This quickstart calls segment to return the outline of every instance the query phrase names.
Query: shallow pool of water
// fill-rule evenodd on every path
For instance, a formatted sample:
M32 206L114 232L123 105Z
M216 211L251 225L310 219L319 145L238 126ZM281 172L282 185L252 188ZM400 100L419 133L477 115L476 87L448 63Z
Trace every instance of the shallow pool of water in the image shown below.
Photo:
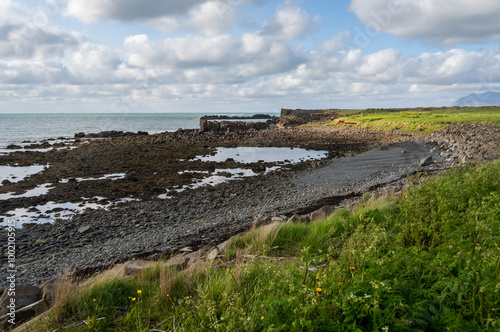
M288 163L292 164L304 161L326 158L328 155L328 151L312 150L282 147L243 147L229 148L219 147L216 151L215 155L201 156L195 157L205 162L221 162L225 161L229 158L233 159L237 162L246 163L250 163L262 161L265 162L271 162Z
M7 180L14 183L22 180L29 176L40 172L44 170L47 166L37 165L32 166L0 166L0 187L2 181Z
M51 202L47 202L46 204L34 206L27 208L19 208L9 211L4 215L0 216L3 220L0 224L0 226L6 226L8 220L16 219L16 227L21 227L25 223L52 223L56 219L69 219L74 215L82 212L87 209L109 209L119 203L133 201L139 201L139 199L129 198L124 198L110 203L100 202L99 201L105 199L101 197L96 197L96 199L91 200L82 198L82 201L74 203L70 202L59 203Z
M50 189L53 185L49 183L45 183L38 186L32 189L27 191L23 194L17 195L13 193L10 193L0 194L0 200L7 200L13 198L25 198L34 197L47 194Z
M107 174L100 177L94 178L75 178L75 180L79 182L83 181L87 181L106 180L106 179L113 180L117 180L122 179L124 178L126 174L124 173L113 173L111 174ZM60 181L61 183L65 183L69 182L70 179L61 179Z
M174 191L181 192L187 189L196 189L205 186L210 185L212 186L233 180L238 180L242 179L246 177L251 177L259 175L267 174L270 172L280 169L280 166L268 167L264 173L257 173L250 169L243 169L239 168L231 169L216 169L212 175L208 177L196 180L192 184L186 185L180 188L176 189L169 190L166 194L162 194L157 197L163 199L169 199L173 197L168 194ZM194 173L207 174L207 171L184 171L178 173L187 173L189 172Z

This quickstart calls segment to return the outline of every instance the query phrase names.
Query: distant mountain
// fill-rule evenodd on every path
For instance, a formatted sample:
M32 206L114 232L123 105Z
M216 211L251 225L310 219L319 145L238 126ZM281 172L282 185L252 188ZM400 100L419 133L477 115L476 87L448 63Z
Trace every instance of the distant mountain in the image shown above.
M475 107L482 106L500 106L500 92L495 92L489 91L481 94L473 93L467 96L461 98L454 102L451 106L471 106Z

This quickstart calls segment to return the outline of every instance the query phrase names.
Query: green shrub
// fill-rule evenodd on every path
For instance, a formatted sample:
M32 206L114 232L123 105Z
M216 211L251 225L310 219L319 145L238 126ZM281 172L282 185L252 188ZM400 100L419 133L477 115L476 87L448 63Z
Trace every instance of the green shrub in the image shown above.
M104 317L92 327L98 329L146 331L150 329L186 331L442 331L498 331L500 327L500 249L500 162L495 162L479 167L457 168L443 175L426 179L410 187L402 198L391 198L380 202L366 197L355 210L341 209L326 220L305 224L288 223L263 229L255 229L230 241L228 247L235 255L253 253L253 258L246 261L233 260L198 266L181 272L160 270L135 280L119 280L98 284L68 301L64 312L52 326L60 326L62 322ZM141 302L128 299L138 288L142 290Z

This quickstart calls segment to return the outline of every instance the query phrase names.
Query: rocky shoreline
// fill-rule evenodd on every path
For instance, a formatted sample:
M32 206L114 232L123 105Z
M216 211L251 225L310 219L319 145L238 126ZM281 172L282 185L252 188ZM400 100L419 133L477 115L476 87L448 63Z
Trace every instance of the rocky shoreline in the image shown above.
M436 172L464 162L492 160L499 156L500 127L470 124L465 125L457 124L431 135L380 132L354 129L317 127L276 128L259 131L250 130L244 133L202 133L195 131L114 137L82 144L74 150L60 150L41 153L14 153L0 157L1 164L12 162L30 164L51 162L51 168L19 185L21 189L51 181L59 184L45 197L37 198L42 201L82 197L81 194L98 195L106 194L113 199L137 194L144 201L124 203L110 210L87 211L68 220L57 220L52 224L29 224L16 231L16 251L17 279L18 284L38 285L61 274L82 276L116 263L135 258L169 257L182 248L188 246L195 248L219 243L255 224L264 224L275 218L287 219L296 214L310 218L310 213L324 205L335 206L353 204L365 191L399 191L404 184L407 175L419 171ZM188 157L212 152L217 146L284 146L331 150L330 158L319 161L305 162L282 171L236 181L175 193L173 199L161 200L153 198L154 189L181 185L191 179L176 176L180 170L188 167L202 169L207 166L198 162L180 162ZM110 172L125 172L137 180L105 181L84 185L77 183L58 183L61 178L82 176L82 172L94 176ZM2 257L1 286L5 288L7 274L6 257ZM33 202L11 202L7 201L0 202L0 208L7 210L18 204L32 204ZM7 232L1 232L2 252L6 252ZM118 163L123 156L127 156L127 163ZM2 189L6 191L15 187L11 184ZM219 167L232 161L227 162L207 167ZM158 174L164 167L165 171L162 176ZM239 167L253 167L242 163Z

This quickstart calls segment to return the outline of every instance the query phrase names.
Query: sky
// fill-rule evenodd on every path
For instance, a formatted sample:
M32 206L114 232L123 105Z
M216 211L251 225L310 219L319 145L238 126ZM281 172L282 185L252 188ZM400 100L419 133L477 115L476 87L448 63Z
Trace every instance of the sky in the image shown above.
M456 99L475 92L500 91L500 0L178 0L0 0L0 113L70 112L277 112L282 108L316 109L321 108L387 108L429 106L450 106Z

